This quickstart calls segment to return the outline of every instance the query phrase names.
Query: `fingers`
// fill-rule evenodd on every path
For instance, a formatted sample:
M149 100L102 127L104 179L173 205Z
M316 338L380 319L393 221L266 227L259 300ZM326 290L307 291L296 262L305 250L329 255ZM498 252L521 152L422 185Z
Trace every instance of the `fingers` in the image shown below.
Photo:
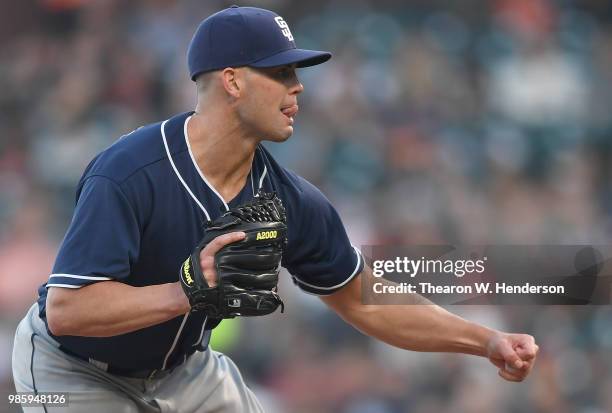
M523 367L523 362L521 358L514 349L509 340L501 340L496 344L498 344L496 349L498 353L504 361L506 365L510 366L510 367L519 369Z
M522 347L524 346L520 346L516 348L517 353L522 360L524 361L528 361L536 358L537 354L539 350L539 346L534 343L534 344L528 346Z
M201 256L214 256L220 249L229 244L235 242L239 241L245 238L246 234L243 232L232 232L225 234L221 235L213 239L201 252Z
M533 358L529 360L523 360L522 367L520 368L513 367L510 363L508 363L503 359L489 358L490 362L495 365L498 369L507 371L512 374L521 374L526 371L530 371L532 367L536 360Z
M523 363L523 367L519 369L508 366L504 366L504 368L500 368L498 372L499 375L506 380L516 382L520 382L524 380L529 374L534 365L534 361L533 361Z
M532 336L524 334L504 334L492 340L489 359L495 366L499 368L498 375L508 381L519 382L524 380L529 374L535 362L539 348Z
M214 263L214 257L217 252L227 245L244 239L246 235L244 232L232 232L230 233L224 234L217 237L207 244L205 248L200 253L200 265L206 281L209 286L213 287L217 285L217 276Z
M525 379L526 375L516 375L504 370L499 370L498 375L508 381L515 382L521 382Z

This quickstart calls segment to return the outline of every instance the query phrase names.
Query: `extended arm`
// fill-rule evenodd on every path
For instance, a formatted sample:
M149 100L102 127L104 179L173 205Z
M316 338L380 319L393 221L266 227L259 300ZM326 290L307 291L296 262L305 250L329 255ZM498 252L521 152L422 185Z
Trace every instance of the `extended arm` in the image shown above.
M414 351L433 352L451 352L471 354L486 357L500 369L499 375L510 381L522 381L532 368L538 349L532 336L521 334L506 334L468 321L447 311L416 294L413 295L414 305L362 305L361 300L361 277L371 277L371 270L366 266L362 273L339 291L331 295L322 297L323 301L334 310L346 321L364 333L397 347Z
M190 305L179 282L140 287L135 287L115 281L103 281L77 289L49 287L46 310L49 328L56 336L71 335L97 337L105 337L123 334L165 322L190 311ZM217 237L206 246L200 254L201 266L210 285L217 278L214 266L214 254L227 244L244 239L244 232L233 232Z

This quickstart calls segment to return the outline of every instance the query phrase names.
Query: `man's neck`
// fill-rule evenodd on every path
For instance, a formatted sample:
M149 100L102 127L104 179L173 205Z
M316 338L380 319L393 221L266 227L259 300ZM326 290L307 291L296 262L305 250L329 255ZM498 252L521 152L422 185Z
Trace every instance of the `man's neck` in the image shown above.
M216 116L196 112L189 121L187 127L187 132L189 143L198 167L212 186L217 190L226 202L234 198L244 186L252 165L254 155L258 142L255 138L249 136L239 127L239 123L230 116Z

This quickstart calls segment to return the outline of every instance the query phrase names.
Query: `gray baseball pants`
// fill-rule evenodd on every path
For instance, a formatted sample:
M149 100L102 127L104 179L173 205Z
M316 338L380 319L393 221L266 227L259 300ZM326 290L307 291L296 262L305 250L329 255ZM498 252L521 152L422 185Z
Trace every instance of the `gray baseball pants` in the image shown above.
M204 413L263 412L262 407L250 389L246 386L236 365L226 356L210 349L195 353L165 377L148 379L129 378L111 374L87 362L66 354L58 348L59 344L48 335L44 323L38 315L38 306L34 303L16 330L12 360L14 382L18 392L60 392L68 395L68 407L58 407L49 404L35 407L24 407L25 413L50 411L100 413L114 412L119 413L184 413L191 412Z

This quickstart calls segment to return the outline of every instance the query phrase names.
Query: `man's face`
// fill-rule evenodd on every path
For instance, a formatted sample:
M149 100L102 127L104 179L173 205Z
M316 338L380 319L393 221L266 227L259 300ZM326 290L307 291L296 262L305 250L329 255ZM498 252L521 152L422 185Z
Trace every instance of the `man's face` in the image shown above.
M255 136L264 140L279 142L285 141L293 132L294 118L298 111L297 96L304 88L298 80L294 66L282 66L270 68L255 68L245 67L245 87L238 106L238 113L247 128L251 129Z

